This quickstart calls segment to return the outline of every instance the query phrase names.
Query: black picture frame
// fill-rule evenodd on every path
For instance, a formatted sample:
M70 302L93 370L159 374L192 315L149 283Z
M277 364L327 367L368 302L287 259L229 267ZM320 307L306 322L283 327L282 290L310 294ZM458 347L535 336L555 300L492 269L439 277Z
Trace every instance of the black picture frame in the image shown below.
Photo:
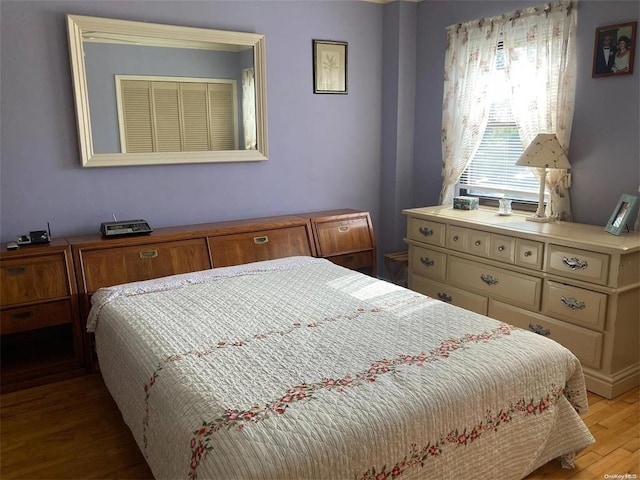
M632 74L634 64L637 22L634 21L625 23L603 26L596 28L593 58L592 78L626 75ZM627 53L620 56L623 47ZM609 50L604 50L604 46L609 46Z
M605 228L606 232L619 236L626 227L627 229L627 222L638 201L638 197L630 195L623 194L616 206Z
M312 39L313 57L313 90L315 94L347 94L348 43L343 41L323 40Z

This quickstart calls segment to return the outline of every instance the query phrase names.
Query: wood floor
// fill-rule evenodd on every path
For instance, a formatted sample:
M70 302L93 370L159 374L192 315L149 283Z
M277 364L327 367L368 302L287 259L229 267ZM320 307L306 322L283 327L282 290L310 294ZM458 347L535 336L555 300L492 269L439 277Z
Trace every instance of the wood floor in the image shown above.
M98 373L57 383L0 396L1 410L0 428L1 438L0 461L0 479L151 479L152 475ZM637 388L613 400L608 400L590 393L589 398L590 409L584 418L597 442L578 456L575 470L563 470L557 461L552 461L528 476L526 480L557 479L601 480L608 479L640 479L640 449L639 390Z

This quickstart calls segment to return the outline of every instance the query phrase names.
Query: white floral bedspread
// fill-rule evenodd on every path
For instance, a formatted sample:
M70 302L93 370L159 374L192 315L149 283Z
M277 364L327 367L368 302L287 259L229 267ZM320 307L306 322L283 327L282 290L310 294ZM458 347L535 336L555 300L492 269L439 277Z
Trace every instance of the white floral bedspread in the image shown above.
M102 289L94 295L89 327L94 328L102 375L156 478L245 479L445 479L518 479L557 456L569 461L594 440L578 415L588 408L580 363L568 350L551 340L429 298L406 289L343 268L321 259L294 257Z

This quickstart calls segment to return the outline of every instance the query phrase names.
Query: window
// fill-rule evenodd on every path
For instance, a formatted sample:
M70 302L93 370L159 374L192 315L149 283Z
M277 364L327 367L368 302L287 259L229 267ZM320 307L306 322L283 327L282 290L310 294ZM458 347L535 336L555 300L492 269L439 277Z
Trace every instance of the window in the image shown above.
M236 80L170 78L165 77L117 76L116 82L119 126L122 151L128 153L206 151L213 150L238 150L238 143L236 95Z
M530 168L514 165L524 150L510 103L509 87L504 70L504 51L499 41L497 53L495 79L492 83L490 93L491 103L488 122L478 149L472 157L471 162L460 177L459 186L463 194L491 198L507 197L516 200L534 201L538 199L539 179Z

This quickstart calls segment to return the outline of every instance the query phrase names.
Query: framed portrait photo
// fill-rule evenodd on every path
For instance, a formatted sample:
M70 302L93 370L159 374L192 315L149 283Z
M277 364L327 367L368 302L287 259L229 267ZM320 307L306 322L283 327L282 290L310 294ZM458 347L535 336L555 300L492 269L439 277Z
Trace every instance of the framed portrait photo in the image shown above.
M593 65L592 78L633 74L637 25L637 22L629 22L627 23L604 26L596 28L593 61Z
M313 83L314 93L319 94L347 94L347 50L348 46L347 42L312 39L313 53Z
M638 201L639 198L631 195L623 194L620 199L609 220L605 228L606 232L616 235L620 235L625 228L627 228L627 222Z

